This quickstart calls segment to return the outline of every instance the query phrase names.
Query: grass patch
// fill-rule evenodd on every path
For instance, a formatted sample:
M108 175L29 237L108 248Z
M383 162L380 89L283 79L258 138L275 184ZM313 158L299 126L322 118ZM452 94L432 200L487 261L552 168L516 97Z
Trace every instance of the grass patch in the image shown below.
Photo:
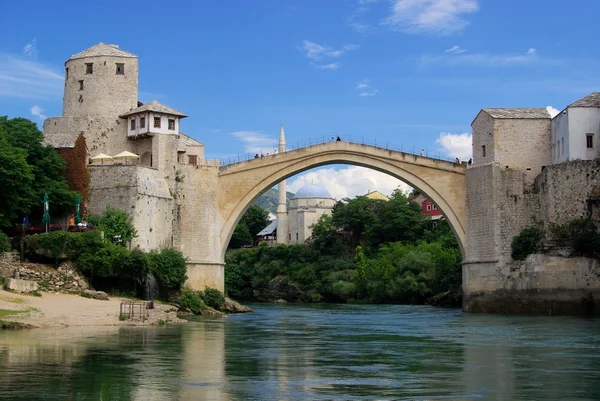
M33 325L17 322L12 322L8 321L0 320L0 330L9 330L26 329L30 329L35 327Z
M39 310L36 308L31 307L23 310L16 310L0 309L0 318L10 316L14 316L26 313L32 312L36 312Z
M25 300L21 298L7 297L9 296L0 295L0 301L4 301L17 304L24 304L25 302Z

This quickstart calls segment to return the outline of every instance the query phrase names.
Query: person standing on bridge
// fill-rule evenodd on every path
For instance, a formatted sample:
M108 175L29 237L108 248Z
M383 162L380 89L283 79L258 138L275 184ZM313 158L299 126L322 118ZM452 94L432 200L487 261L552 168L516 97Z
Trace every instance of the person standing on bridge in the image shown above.
M424 156L424 149L422 148L420 152L420 156Z
M342 141L340 137L338 135L336 141L337 142L341 142Z

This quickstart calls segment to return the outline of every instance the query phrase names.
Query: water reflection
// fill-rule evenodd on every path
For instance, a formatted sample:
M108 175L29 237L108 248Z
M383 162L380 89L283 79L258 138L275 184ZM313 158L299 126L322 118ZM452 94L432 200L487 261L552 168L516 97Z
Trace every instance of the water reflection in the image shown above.
M0 332L0 397L28 400L48 399L75 400L273 400L346 399L350 400L433 399L589 400L600 399L600 321L573 318L513 317L486 315L467 315L455 310L399 306L345 306L257 305L257 313L226 318L198 318L183 326L143 328L75 328L13 332Z

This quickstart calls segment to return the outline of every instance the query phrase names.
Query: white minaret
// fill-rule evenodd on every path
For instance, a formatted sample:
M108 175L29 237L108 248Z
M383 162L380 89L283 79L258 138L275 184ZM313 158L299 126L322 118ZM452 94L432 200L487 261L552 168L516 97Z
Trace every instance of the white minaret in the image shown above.
M278 205L276 213L277 217L277 243L288 244L289 229L288 224L287 204L286 185L286 180L282 180L278 185ZM283 120L281 124L278 148L279 153L285 152L286 146L283 123Z

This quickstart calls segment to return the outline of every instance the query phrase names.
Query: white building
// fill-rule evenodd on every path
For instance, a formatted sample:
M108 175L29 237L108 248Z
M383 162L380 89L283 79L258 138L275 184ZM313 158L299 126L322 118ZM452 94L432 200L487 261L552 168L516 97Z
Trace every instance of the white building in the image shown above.
M585 160L595 159L598 155L598 137L600 134L600 93L595 92L569 105L561 112L552 119L552 164L555 164L578 159Z
M303 243L312 235L312 227L319 219L324 214L331 215L333 207L336 201L325 188L317 185L309 184L299 189L295 195L290 201L288 216L288 244L294 244Z

